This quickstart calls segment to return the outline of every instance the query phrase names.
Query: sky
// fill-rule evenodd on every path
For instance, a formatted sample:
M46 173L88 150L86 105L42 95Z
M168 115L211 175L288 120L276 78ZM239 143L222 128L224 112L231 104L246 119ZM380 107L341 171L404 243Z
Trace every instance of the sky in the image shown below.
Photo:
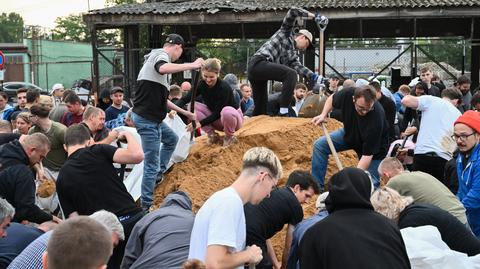
M72 14L77 14L87 12L90 5L90 10L96 9L100 9L104 7L104 0L0 0L0 13L7 13L14 12L20 14L24 20L25 25L38 25L49 28L54 28L55 24L54 22L57 17L63 17Z

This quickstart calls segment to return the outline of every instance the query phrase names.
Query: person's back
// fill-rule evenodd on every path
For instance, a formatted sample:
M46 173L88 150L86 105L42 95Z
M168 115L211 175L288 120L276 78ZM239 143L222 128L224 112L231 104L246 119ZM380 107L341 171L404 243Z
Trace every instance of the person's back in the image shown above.
M420 171L412 172L405 171L389 180L386 186L394 189L402 195L405 196L411 196L415 202L434 205L448 212L457 218L461 222L466 225L467 219L465 213L465 209L461 203L449 189L434 177L426 173Z
M25 248L10 264L7 269L42 269L42 263L41 259L42 255L46 249L50 237L53 232L54 231L50 231L45 233L38 237Z
M386 218L375 212L369 200L371 191L373 187L368 176L362 170L355 168L346 168L330 178L329 189L329 195L325 201L329 216L325 218L307 230L300 244L300 268L304 269L315 268L327 268L331 269L340 268L355 268L382 269L411 268L401 235L397 227Z
M442 240L453 250L465 253L472 257L480 253L480 241L457 219L447 212L435 206L426 204L416 203L408 206L399 214L398 227L401 229L408 227L415 227L427 225L431 225L437 227L442 237Z
M24 225L17 223L11 223L7 230L7 236L0 239L0 268L5 268L33 241L45 232L37 228Z
M126 269L145 268L180 268L183 262L187 259L189 250L190 236L194 221L194 215L192 211L192 204L190 199L186 193L179 191L168 195L159 209L150 213L137 223L133 229L127 245L121 267Z

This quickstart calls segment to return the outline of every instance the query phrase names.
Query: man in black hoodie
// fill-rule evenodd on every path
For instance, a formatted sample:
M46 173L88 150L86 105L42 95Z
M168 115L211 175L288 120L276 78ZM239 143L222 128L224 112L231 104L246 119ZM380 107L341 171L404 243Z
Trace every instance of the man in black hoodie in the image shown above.
M7 144L0 146L0 196L5 198L16 210L13 221L17 222L26 221L37 223L42 223L53 219L52 215L45 212L35 205L35 196L36 188L34 180L35 176L30 167L42 161L50 150L50 143L48 139L44 134L37 133L25 137L22 141L15 140ZM59 219L55 217L55 222Z
M332 176L329 183L329 195L325 202L329 215L306 231L299 248L300 268L305 269L313 268L318 269L325 268L334 269L338 268L377 269L399 269L410 268L410 264L402 237L397 227L386 218L375 212L370 202L370 198L373 186L368 176L363 170L356 168L347 168Z

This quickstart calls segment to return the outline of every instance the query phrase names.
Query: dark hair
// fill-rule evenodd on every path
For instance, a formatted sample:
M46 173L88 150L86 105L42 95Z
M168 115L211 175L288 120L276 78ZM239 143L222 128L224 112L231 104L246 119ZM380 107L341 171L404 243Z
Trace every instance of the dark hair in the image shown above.
M305 84L301 83L297 83L294 88L295 90L300 88L306 91L307 91L307 88Z
M310 172L301 170L294 170L289 176L287 181L286 186L291 187L293 188L295 185L299 185L301 190L306 190L311 187L313 188L315 194L319 194L319 188L318 184L315 179Z
M66 142L64 142L67 147L70 146L79 145L83 144L87 141L90 140L90 132L84 124L74 124L67 128L67 129L65 133L64 140Z
M31 89L26 92L26 99L27 103L33 103L40 97L40 93L37 90Z
M77 103L81 104L81 101L77 94L73 92L71 92L71 93L67 95L64 99L64 102L67 103L73 104Z
M420 88L418 89L422 89L425 93L425 95L428 91L428 86L425 82L421 81L420 81L415 85L415 89Z
M0 91L0 96L3 98L8 101L9 98L8 97L7 93L6 93L2 91Z
M373 87L377 92L380 92L381 91L381 87L380 83L376 81L373 81L368 84Z
M472 97L471 104L473 108L474 106L475 108L476 104L480 103L480 91L478 92L476 92Z
M376 93L372 86L368 85L366 85L359 87L355 88L354 93L354 98L357 99L363 97L365 100L365 102L370 103L374 102L376 99Z
M471 84L471 81L467 76L463 75L459 77L458 78L456 82L457 85L467 84Z
M40 118L47 118L49 115L50 109L47 107L41 105L35 104L30 109L30 113L35 116L37 116Z
M17 90L16 91L16 95L18 95L20 93L26 93L28 90L25 88L21 88Z
M72 93L76 93L74 91L70 89L66 89L63 93L62 97L62 101L65 101L66 97Z
M458 101L458 105L461 104L463 97L461 91L455 88L448 88L444 90L443 90L441 95L442 99L444 97L446 97L451 100L457 99Z

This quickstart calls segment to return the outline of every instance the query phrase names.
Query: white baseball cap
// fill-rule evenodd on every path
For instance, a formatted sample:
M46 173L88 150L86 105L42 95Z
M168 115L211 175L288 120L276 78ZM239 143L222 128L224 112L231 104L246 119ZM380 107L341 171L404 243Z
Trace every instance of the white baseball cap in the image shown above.
M53 91L64 88L63 84L59 83L57 83L52 86L52 91Z
M302 29L298 31L298 34L302 34L303 35L309 40L311 46L312 44L313 46L313 36L310 31L309 31L305 29Z

